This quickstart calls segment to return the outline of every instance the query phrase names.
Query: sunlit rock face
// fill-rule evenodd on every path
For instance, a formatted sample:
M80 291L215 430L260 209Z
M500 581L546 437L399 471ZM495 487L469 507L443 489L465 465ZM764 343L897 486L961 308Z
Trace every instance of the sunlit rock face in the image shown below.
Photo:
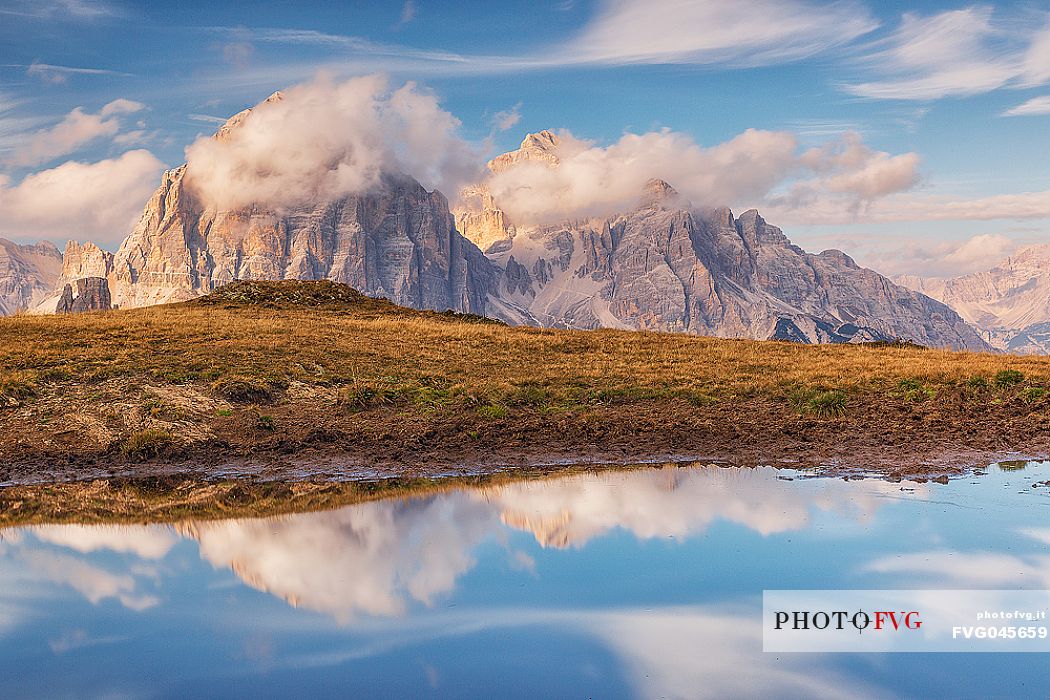
M614 216L532 227L512 222L483 184L467 189L456 215L459 228L504 270L499 292L512 304L525 308L542 325L576 328L606 327L681 332L713 336L787 340L808 343L841 343L904 338L924 345L973 350L989 349L977 333L946 305L900 286L873 271L859 267L846 254L833 250L814 255L802 251L752 209L737 217L727 208L705 209L691 206L665 181L651 180L640 195L636 209ZM528 136L519 149L492 160L488 168L497 174L516 167L558 167L558 137L549 131Z
M62 264L62 255L54 245L45 242L32 245L19 245L0 237L0 315L13 314L36 306L53 290L60 276Z
M965 319L978 327L987 341L995 347L1015 353L1044 354L1050 352L1050 243L1024 248L989 270L951 278L925 278L913 276L899 276L895 281L939 300L952 307Z

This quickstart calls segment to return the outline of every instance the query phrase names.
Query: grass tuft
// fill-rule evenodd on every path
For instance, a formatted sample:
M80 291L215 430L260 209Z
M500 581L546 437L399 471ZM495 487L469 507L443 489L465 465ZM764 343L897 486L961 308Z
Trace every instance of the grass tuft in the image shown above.
M822 417L837 417L843 415L846 409L847 399L845 392L837 390L829 390L827 391L819 391L809 398L803 405L805 412L809 413Z
M131 434L121 443L120 451L123 456L130 459L137 460L159 457L164 451L174 443L174 438L171 433L163 429L147 428Z

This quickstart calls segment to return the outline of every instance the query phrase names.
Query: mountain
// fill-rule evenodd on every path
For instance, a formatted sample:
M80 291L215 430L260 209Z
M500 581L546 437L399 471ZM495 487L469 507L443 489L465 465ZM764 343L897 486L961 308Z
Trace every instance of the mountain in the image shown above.
M899 283L944 302L953 308L965 319L978 327L985 339L995 347L1015 353L1036 354L1050 354L1050 243L1024 248L989 270L951 278L924 278L913 276L901 276L895 279Z
M150 198L137 225L111 259L75 244L72 250L79 263L68 266L64 283L74 282L78 276L107 277L114 306L135 307L191 299L234 280L327 279L351 285L366 294L386 297L405 306L483 314L518 323L532 320L504 303L495 295L501 271L456 231L446 198L438 191L429 192L408 175L385 175L379 187L369 192L280 210L259 206L234 211L216 210L205 205L189 186L187 165L165 172L160 186ZM252 110L231 117L214 138L225 139L245 122ZM280 92L267 101L281 100Z
M451 310L490 316L512 323L577 328L614 327L816 343L906 339L925 345L976 350L989 348L949 307L860 267L841 251L806 254L752 209L736 218L728 208L694 208L664 181L650 180L634 208L614 217L564 222L555 226L529 226L510 221L483 182L464 191L464 205L453 214L445 197L404 174L388 173L369 191L282 208L258 205L235 210L215 209L194 189L189 165L166 171L137 224L114 255L89 244L69 244L60 277L40 310L103 308L108 304L98 280L105 279L113 307L135 307L191 299L234 280L326 279L351 285L364 293L418 309ZM546 130L526 137L520 148L490 161L494 174L524 163L559 168L558 135ZM233 116L213 138L228 140L251 119L252 109ZM283 100L277 92L267 102Z
M0 237L0 315L7 315L22 311L36 305L54 288L58 280L62 264L62 255L52 243L43 242L32 245L19 245Z
M900 286L873 271L859 267L848 255L832 249L814 256L793 245L783 233L752 209L737 217L727 208L702 209L691 206L667 182L650 180L636 208L614 217L565 222L554 226L525 226L511 223L482 183L465 191L465 205L455 212L460 230L504 270L501 293L510 303L525 309L543 325L577 328L613 327L818 343L906 339L924 345L973 350L989 350L976 332L945 304ZM495 174L527 160L558 168L558 137L550 131L529 135L518 150L496 158L488 165Z

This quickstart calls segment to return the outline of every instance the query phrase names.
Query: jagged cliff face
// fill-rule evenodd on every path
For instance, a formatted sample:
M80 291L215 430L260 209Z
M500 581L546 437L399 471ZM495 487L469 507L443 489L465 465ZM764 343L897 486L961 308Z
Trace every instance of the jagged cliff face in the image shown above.
M0 237L0 315L10 315L34 307L53 290L59 278L62 265L62 255L54 245L44 242L31 245L19 245Z
M1050 243L1023 249L990 270L952 278L924 278L912 276L902 276L894 279L899 283L928 295L949 305L968 321L976 325L991 344L1001 349L1016 353L1045 354L1050 352Z
M114 306L133 307L190 299L236 279L278 280L282 279L329 280L348 284L367 294L385 297L405 306L482 314L523 323L531 319L497 298L500 270L456 230L446 199L439 191L429 192L408 175L386 175L375 190L281 210L259 206L233 211L218 210L205 205L192 189L187 165L167 172L134 229L114 257L108 274ZM215 136L223 140L246 119L250 111L235 115Z
M873 271L861 268L839 250L808 255L752 210L736 218L728 208L705 210L693 208L665 182L650 181L637 209L619 216L544 227L513 226L481 184L465 202L481 207L456 211L465 234L475 240L504 270L501 294L545 325L580 328L608 327L683 332L724 337L771 338L813 343L906 339L925 345L974 350L989 349L976 332L946 305L897 285ZM557 168L557 139L550 131L528 137L520 150L493 160L489 167L496 171L533 159Z

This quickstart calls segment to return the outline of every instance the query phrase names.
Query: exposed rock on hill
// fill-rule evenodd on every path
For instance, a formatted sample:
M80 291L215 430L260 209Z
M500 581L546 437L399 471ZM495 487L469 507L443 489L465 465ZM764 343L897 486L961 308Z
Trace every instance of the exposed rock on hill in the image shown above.
M55 308L56 313L77 313L102 310L108 310L112 308L110 293L107 279L103 277L88 277L77 279L73 284L66 283Z

